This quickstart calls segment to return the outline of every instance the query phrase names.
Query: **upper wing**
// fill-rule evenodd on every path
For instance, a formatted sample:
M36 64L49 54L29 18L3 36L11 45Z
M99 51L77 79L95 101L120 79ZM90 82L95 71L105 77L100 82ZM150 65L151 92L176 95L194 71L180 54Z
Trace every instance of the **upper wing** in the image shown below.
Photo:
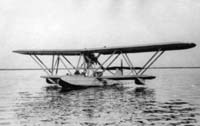
M174 42L172 43L163 43L144 45L129 46L121 47L110 47L99 48L83 49L79 49L57 50L59 49L55 50L16 50L12 52L23 54L30 55L76 55L92 53L98 53L106 55L108 54L117 53L136 53L145 52L162 51L179 50L184 49L188 49L196 46L196 44L192 43Z

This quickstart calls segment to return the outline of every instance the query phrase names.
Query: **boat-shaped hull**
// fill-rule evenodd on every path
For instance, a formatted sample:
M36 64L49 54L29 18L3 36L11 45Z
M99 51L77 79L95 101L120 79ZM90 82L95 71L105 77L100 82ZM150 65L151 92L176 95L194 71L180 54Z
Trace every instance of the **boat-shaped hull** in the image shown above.
M64 88L79 88L90 87L94 87L103 86L103 83L97 79L93 77L89 77L81 76L77 75L79 76L73 75L75 76L65 76L61 77L58 83L58 84Z
M58 84L63 88L67 89L76 88L80 88L95 87L108 86L115 85L120 82L118 81L112 80L106 79L108 80L102 80L95 77L88 77L80 75L71 75L67 76L59 76L45 77L47 82L47 83L52 84Z
M95 87L106 86L110 86L122 83L121 81L126 80L134 80L136 85L145 85L145 80L148 79L153 79L156 77L152 76L143 75L137 76L139 75L125 76L109 76L95 77L89 76L89 77L82 75L66 75L62 76L50 76L42 77L46 78L47 82L47 83L54 84L59 84L61 87L66 88L78 88Z

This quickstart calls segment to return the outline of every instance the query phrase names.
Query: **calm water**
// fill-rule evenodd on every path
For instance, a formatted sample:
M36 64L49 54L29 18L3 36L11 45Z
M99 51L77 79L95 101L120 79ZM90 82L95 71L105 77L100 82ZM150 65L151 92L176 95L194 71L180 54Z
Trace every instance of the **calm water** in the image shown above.
M156 80L148 81L146 86L142 87L135 87L133 83L130 83L124 86L101 88L91 88L79 90L63 91L59 88L47 85L43 79L39 78L42 72L40 71L0 71L0 125L17 125L21 126L28 125L40 126L47 125L85 126L145 126L154 125L158 126L163 125L169 126L184 125L200 125L200 76L200 70L196 69L192 69L190 70L158 70L150 71L150 74L157 75Z

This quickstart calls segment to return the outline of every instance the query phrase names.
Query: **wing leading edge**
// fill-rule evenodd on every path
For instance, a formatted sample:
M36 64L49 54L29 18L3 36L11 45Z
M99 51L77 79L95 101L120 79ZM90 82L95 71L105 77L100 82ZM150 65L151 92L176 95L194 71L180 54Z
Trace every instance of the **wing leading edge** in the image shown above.
M97 53L105 55L111 54L115 52L115 54L118 53L138 53L145 52L162 51L166 51L177 50L188 49L196 46L196 44L194 43L172 42L174 43L163 43L144 45L129 46L119 47L108 47L100 48L82 49L76 49L60 50L56 49L58 50L16 50L12 52L28 55L76 55L93 53Z

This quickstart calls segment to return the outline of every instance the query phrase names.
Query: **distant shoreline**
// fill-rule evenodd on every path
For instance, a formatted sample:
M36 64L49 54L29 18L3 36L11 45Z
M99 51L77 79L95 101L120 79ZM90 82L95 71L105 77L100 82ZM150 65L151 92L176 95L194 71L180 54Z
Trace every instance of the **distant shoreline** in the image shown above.
M0 68L0 71L19 71L34 70L44 70L40 68ZM152 68L148 68L151 69L200 69L200 67L150 67ZM64 70L67 68L59 68L59 70ZM72 68L68 68L66 69L73 70L73 68ZM48 68L49 70L52 68ZM144 67L143 69L145 69Z

